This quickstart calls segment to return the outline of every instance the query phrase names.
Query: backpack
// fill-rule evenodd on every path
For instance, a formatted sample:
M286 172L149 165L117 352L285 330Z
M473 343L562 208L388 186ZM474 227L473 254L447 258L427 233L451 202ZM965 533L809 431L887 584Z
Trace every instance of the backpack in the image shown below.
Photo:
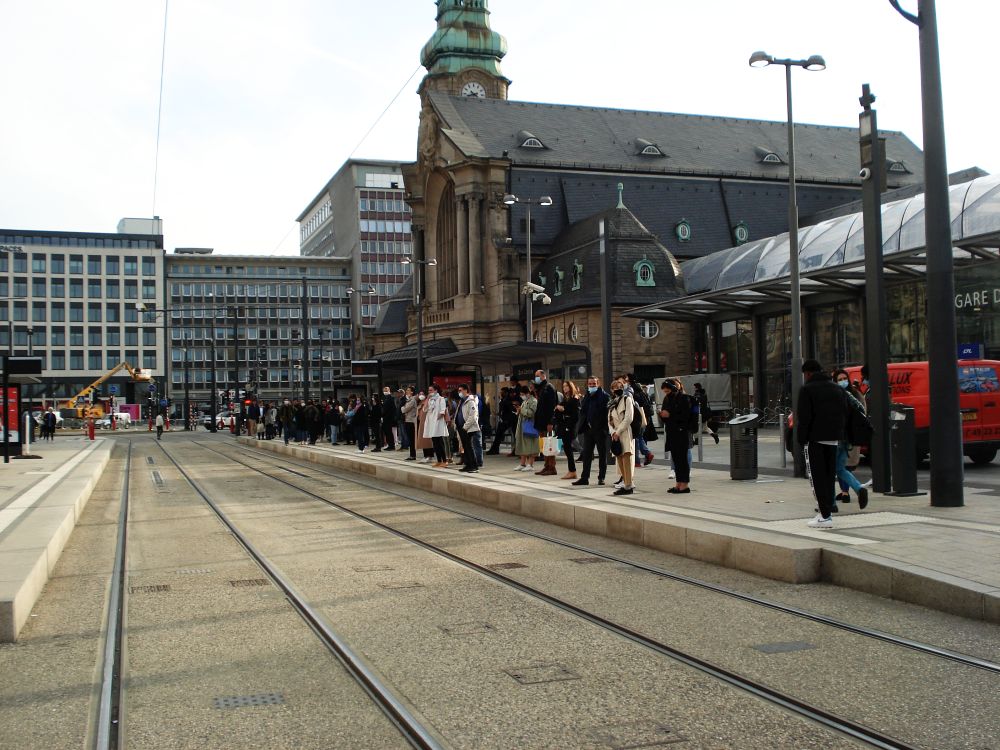
M874 433L874 428L868 416L864 411L859 402L851 394L846 394L847 417L845 426L847 442L853 446L869 445Z
M633 439L635 439L642 435L643 429L647 423L644 409L637 405L635 400L633 397L633 418L630 426Z
M689 418L687 428L689 433L697 435L701 426L699 418L700 410L700 405L698 399L686 394L684 394L687 399L689 407Z

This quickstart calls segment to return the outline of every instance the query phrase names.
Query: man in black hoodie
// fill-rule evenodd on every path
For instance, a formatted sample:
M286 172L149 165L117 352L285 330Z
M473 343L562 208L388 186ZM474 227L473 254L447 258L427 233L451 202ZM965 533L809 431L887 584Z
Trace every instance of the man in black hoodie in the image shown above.
M809 359L802 364L802 371L806 379L799 393L795 421L799 443L804 446L810 470L813 487L819 506L819 515L807 524L813 528L829 529L833 526L831 515L834 503L834 492L836 457L838 442L844 439L847 415L847 405L844 391L835 384L817 360Z

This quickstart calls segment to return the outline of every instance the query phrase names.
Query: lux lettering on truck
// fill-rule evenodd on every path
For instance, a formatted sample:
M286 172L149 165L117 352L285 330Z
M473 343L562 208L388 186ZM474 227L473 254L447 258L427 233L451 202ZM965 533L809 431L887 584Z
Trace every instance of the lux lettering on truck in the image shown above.
M889 376L889 385L893 394L906 394L910 393L910 386L912 371L890 371Z
M956 294L955 301L956 309L983 307L1000 304L1000 288L994 288Z

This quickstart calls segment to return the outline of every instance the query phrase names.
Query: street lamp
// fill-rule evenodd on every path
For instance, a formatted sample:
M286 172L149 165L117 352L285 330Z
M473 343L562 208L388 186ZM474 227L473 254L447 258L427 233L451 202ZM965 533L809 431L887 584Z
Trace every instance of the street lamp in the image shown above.
M510 206L520 203L526 206L526 249L527 253L526 284L531 284L531 205L546 206L551 206L553 202L551 196L542 196L536 199L520 198L513 194L506 194L503 200L504 204ZM526 312L526 340L533 341L533 304L535 295L531 289L526 286L527 305Z
M436 258L431 258L426 260L414 259L409 256L404 256L401 261L404 264L412 264L416 265L414 277L414 306L416 315L417 337L417 360L416 389L418 393L424 386L423 332L422 312L423 304L422 283L423 279L422 266L437 266Z
M367 359L367 354L364 336L364 316L363 313L360 317L360 327L361 341L362 359ZM373 285L369 284L367 289L363 293L370 296L377 294L377 290ZM345 292L350 296L359 291L352 287L348 287Z
M810 71L820 71L826 68L825 59L819 55L813 55L804 60L778 59L762 51L752 53L748 63L752 67L759 68L771 65L785 66L787 114L788 168L789 197L788 202L789 246L789 265L791 305L791 341L792 347L791 370L791 394L793 411L797 408L798 398L802 382L802 342L800 281L799 276L798 215L796 189L795 154L791 78L791 67L801 67ZM798 420L794 427L796 434L793 441L794 475L798 477L806 476L802 451L797 442Z

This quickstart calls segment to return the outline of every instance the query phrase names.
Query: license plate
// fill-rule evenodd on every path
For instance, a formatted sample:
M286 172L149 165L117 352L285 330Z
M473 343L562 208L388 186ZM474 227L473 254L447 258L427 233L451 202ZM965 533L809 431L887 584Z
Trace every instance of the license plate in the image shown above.
M961 417L963 422L968 421L973 421L977 420L978 416L977 412L962 412Z

